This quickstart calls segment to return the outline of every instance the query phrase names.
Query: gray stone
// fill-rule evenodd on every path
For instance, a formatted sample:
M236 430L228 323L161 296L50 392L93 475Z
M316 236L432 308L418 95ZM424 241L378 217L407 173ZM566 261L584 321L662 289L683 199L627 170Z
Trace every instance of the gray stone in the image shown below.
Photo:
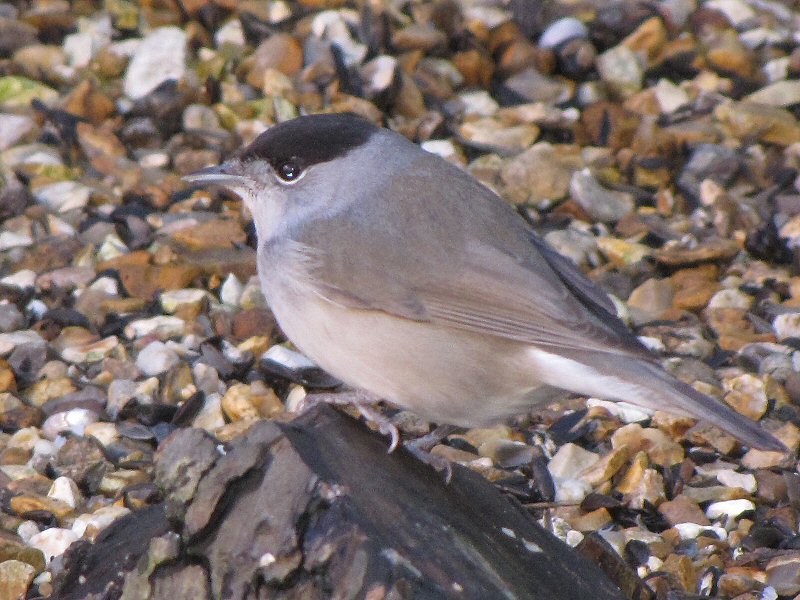
M23 315L16 306L16 305L8 303L2 303L0 306L0 332L4 333L21 329L25 326L25 320Z
M589 169L585 169L573 173L570 182L570 195L593 220L603 222L616 222L632 212L635 206L634 196L626 192L620 192L606 189L596 180Z

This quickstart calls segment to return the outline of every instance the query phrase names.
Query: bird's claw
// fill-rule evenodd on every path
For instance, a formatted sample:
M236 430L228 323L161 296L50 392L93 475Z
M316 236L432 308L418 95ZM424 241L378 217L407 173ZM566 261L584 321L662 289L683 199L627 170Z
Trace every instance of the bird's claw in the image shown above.
M452 478L453 472L452 463L445 458L422 449L417 444L413 444L416 440L404 444L404 447L416 458L427 465L433 468L438 472L443 474L445 484L449 484Z

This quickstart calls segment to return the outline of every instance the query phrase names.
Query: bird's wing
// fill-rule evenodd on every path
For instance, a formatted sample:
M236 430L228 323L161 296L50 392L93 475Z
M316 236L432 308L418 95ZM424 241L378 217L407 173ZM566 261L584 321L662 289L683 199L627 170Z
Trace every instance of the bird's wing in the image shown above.
M467 257L460 276L447 278L416 290L416 295L432 321L480 333L485 333L519 341L559 354L570 356L574 350L620 354L650 361L653 357L617 317L607 296L573 267L560 262L538 261L536 269L518 262L495 249L482 248Z
M354 308L381 311L405 318L430 322L525 343L568 357L576 350L610 353L652 361L654 357L616 316L611 300L568 260L554 252L530 231L523 227L524 250L516 246L513 252L488 245L470 236L463 240L454 240L450 248L445 242L434 247L420 247L424 242L388 240L374 232L359 235L358 226L326 220L325 227L305 243L311 244L320 236L341 236L352 242L346 252L336 254L320 252L318 256L319 267L311 277L322 296L336 303ZM351 229L343 236L341 228Z

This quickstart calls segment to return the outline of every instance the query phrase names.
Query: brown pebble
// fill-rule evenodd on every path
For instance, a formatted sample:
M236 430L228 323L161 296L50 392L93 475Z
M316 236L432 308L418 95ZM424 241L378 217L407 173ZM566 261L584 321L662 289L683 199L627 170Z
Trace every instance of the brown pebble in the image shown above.
M709 522L702 509L695 503L685 496L679 495L670 501L664 502L658 507L658 510L672 526L680 523L695 523L708 526Z
M261 42L255 51L243 64L243 68L247 69L246 82L256 89L261 89L264 84L264 74L267 69L275 69L287 76L293 77L299 72L303 65L303 51L298 41L291 35L283 33L275 33Z
M275 335L276 328L276 323L271 311L265 308L253 308L240 311L234 318L232 326L232 335L236 338L241 340L256 336L260 336L269 338Z

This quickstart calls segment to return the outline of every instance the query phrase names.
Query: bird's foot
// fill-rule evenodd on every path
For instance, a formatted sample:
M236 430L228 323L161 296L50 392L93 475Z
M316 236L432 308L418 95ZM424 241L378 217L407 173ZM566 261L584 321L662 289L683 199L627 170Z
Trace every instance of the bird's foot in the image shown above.
M449 484L452 478L453 472L452 463L442 456L437 455L422 449L413 443L418 440L404 443L404 448L410 452L414 457L443 475L445 484Z
M300 412L304 412L320 402L341 406L353 406L365 420L374 424L380 433L390 438L388 453L394 452L400 441L400 432L391 420L373 406L380 398L360 390L352 390L347 392L310 394L303 400Z
M405 447L411 451L419 451L429 453L432 448L440 443L451 434L460 429L459 427L451 425L438 425L432 432L405 443Z

